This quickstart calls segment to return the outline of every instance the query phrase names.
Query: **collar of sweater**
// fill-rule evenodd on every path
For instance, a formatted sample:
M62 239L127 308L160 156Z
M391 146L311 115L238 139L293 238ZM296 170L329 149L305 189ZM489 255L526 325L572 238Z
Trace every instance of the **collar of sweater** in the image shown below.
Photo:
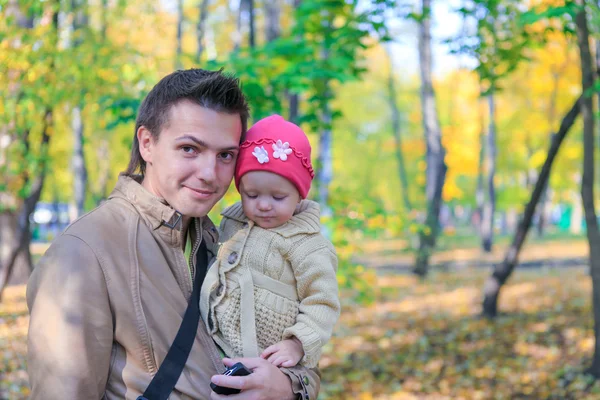
M290 237L300 233L308 234L319 233L321 229L320 220L320 208L318 203L310 200L302 200L299 204L294 214L291 219L279 227L268 229L269 231L277 233L284 237ZM242 223L249 223L248 217L244 214L241 202L238 202L224 210L221 214L224 218L229 218Z

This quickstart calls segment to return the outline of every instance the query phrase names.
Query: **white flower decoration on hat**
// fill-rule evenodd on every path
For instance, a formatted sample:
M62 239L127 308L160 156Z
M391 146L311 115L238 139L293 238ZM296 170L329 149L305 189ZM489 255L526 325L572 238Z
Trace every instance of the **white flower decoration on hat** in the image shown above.
M292 153L292 149L289 148L289 143L287 142L282 143L282 141L278 139L276 143L272 145L273 151L274 149L273 156L274 158L278 158L282 161L286 161L287 160L287 156Z
M259 147L257 146L252 154L256 157L259 163L262 164L267 163L269 160L268 153L264 147L262 146Z

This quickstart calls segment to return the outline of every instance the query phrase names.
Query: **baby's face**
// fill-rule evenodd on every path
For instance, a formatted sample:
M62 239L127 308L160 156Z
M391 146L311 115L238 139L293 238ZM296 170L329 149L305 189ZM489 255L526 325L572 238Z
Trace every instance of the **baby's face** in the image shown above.
M265 171L252 171L247 173L241 178L239 187L241 195L243 208L245 215L259 226L266 229L278 227L288 221L293 215L297 205L301 199L298 191L292 183L279 175Z

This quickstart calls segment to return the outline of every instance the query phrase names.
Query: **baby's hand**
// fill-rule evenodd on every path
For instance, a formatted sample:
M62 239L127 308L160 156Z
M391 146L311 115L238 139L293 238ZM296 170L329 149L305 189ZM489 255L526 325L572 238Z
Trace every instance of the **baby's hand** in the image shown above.
M292 367L298 364L299 361L303 358L304 354L303 348L301 343L297 338L293 337L293 338L284 340L269 347L264 350L261 355L261 358L266 359L274 365L278 367Z

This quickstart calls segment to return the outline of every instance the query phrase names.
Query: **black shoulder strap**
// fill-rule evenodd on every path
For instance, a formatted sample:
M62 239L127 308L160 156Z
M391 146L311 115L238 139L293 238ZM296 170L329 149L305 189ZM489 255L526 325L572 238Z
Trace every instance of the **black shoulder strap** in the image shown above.
M143 395L138 397L137 400L167 400L175 386L183 370L194 342L196 335L200 317L199 306L199 297L200 291L208 266L208 258L207 249L203 239L197 251L196 262L196 273L194 278L193 289L184 317L177 334L164 360Z

